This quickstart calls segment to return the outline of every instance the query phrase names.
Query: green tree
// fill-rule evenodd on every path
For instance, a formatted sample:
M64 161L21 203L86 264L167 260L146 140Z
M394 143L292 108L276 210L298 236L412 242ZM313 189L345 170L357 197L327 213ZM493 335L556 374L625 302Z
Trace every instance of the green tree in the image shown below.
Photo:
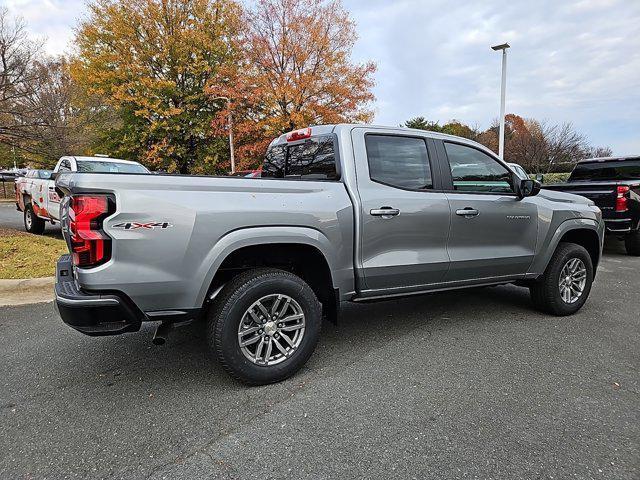
M446 134L453 135L473 140L477 140L480 132L475 128L473 128L459 121L455 120L451 120L451 121L443 125L441 129L441 132Z
M79 51L71 66L72 77L83 90L85 99L93 101L92 112L112 110L117 120L104 131L94 147L119 156L138 159L152 168L162 168L170 172L199 173L214 171L221 168L218 163L220 149L225 144L211 138L211 123L220 105L205 92L205 88L221 67L234 61L235 53L230 40L236 36L239 26L239 6L231 0L95 0L89 7L89 16L78 28L75 41Z
M438 122L429 121L425 117L419 116L406 121L402 126L408 128L438 132L442 132L442 128Z

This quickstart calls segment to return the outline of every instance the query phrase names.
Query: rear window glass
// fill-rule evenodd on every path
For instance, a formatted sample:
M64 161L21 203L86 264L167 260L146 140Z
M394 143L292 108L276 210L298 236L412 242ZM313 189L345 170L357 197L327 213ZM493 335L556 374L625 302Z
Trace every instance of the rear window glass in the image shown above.
M262 169L262 178L285 178L315 180L334 180L338 178L333 137L327 136L308 139L304 142L291 145L275 145L268 150Z
M139 164L134 164L103 161L77 161L77 168L78 172L89 173L150 173L146 168Z
M262 172L262 178L267 177L284 178L286 154L286 145L277 145L268 149L263 165Z
M570 176L569 181L598 180L631 180L640 179L640 158L636 159L619 161L593 162L583 163L576 165Z

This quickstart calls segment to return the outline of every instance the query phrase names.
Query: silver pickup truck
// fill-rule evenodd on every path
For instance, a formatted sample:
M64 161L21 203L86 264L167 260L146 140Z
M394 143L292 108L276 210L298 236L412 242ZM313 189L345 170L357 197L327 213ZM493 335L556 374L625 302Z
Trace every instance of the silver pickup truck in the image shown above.
M367 302L444 290L511 283L528 287L535 307L555 315L569 315L580 309L587 299L602 251L604 228L600 210L590 200L570 194L541 190L535 181L520 178L488 149L465 139L425 131L358 125L315 126L285 134L270 143L259 178L129 174L60 174L55 185L65 194L61 210L63 231L71 253L61 258L57 264L56 306L64 322L86 335L108 335L138 331L144 321L160 322L154 340L161 344L173 325L194 320L205 320L211 349L231 376L253 385L279 381L295 373L310 358L318 340L322 319L336 320L343 302Z

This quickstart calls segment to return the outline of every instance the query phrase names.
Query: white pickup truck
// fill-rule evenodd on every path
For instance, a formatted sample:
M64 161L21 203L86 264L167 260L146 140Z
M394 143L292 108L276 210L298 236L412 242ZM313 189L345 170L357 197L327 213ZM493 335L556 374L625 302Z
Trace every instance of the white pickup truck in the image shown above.
M137 162L100 156L91 157L81 156L65 156L60 158L52 172L47 170L29 170L25 176L16 179L16 208L24 213L24 226L28 233L42 234L45 228L45 222L49 221L53 224L59 221L60 213L61 192L55 188L55 177L57 173L69 172L86 173L150 173L145 167Z

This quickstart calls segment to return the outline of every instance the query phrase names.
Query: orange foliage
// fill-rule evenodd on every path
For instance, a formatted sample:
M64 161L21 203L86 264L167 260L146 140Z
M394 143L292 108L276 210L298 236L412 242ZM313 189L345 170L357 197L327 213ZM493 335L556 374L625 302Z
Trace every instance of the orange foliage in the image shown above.
M355 64L350 61L351 50L357 37L354 23L338 0L258 0L256 7L244 13L245 31L234 46L241 55L235 65L223 67L207 90L212 97L227 97L231 99L234 132L239 169L255 166L262 157L270 140L287 131L309 125L350 122L366 122L372 120L373 112L367 107L374 99L371 89L373 85L372 76L377 67L373 63ZM226 100L218 99L222 108L213 123L214 130L219 134L227 134L228 113Z

